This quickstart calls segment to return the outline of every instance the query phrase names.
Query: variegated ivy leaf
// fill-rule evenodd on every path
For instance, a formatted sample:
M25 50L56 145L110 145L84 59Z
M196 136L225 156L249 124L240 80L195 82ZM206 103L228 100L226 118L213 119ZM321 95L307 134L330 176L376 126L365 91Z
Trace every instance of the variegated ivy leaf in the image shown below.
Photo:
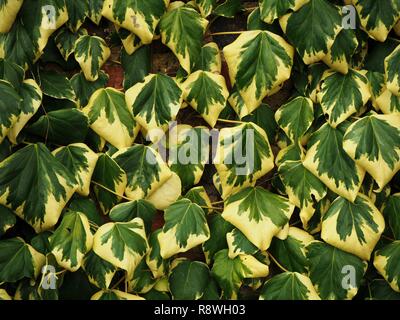
M128 275L132 275L135 269L147 252L148 246L144 227L143 220L139 218L135 218L129 222L123 223L108 223L100 227L94 236L93 243L93 251L101 258L107 261L116 267L126 270Z
M88 103L90 98L94 92L101 88L104 88L109 80L109 76L105 73L101 71L98 79L94 82L86 80L85 76L84 76L83 72L78 73L73 76L70 81L72 87L76 95L76 100L78 107L85 107Z
M389 56L385 58L385 77L387 89L391 91L396 96L400 97L400 73L399 69L400 61L400 44ZM400 3L399 5L399 11L400 9Z
M222 189L221 197L225 199L231 194L248 186L254 186L257 180L269 172L274 166L274 157L265 131L254 123L249 122L230 128L224 128L220 131L217 149L214 162L219 176Z
M243 99L249 113L259 107L265 97L275 92L281 84L290 78L293 63L294 49L281 37L268 31L244 31L234 42L224 48L223 52L228 66L231 83L235 86Z
M15 89L8 81L0 80L0 97L1 95L0 104L0 144L7 135L10 130L17 122L21 112L22 98Z
M384 216L387 223L387 227L391 232L396 240L400 240L400 193L396 193L388 198L385 202L384 207L382 212Z
M201 51L203 35L208 24L208 21L201 16L197 11L181 2L176 2L171 4L166 14L161 18L159 26L160 30L162 43L169 47L174 53L178 59L182 67L187 73L191 73L195 63L198 58Z
M217 0L194 0L195 3L199 9L200 12L203 17L206 17L210 15L217 4Z
M380 109L377 103L377 98L381 96L385 89L385 81L384 76L382 73L378 72L369 71L365 74L368 80L369 85L371 94L371 99L370 99L375 110L378 111Z
M269 273L269 267L259 261L254 257L250 255L240 255L233 259L229 258L227 248L216 253L215 257L215 261L212 268L212 274L224 293L222 293L224 299L237 299L238 292L245 278L255 278L266 277Z
M63 165L57 161L44 144L40 143L26 146L13 154L4 161L0 163L0 203L12 209L38 232L51 228L57 223L62 210L73 194L78 186L75 179Z
M57 34L54 39L56 45L59 50L65 61L68 61L69 58L72 53L74 53L75 49L75 44L79 37L83 35L87 35L87 30L83 28L82 28L76 31L78 32L73 32L69 29L66 27L64 27L60 29L60 30Z
M383 115L373 114L362 118L351 125L347 130L343 140L343 147L346 152L356 163L364 168L374 179L380 188L376 192L382 191L383 187L390 181L400 168L400 114Z
M15 282L25 277L35 279L39 274L43 265L45 264L45 256L35 250L32 246L28 244L20 237L0 241L0 282Z
M116 26L117 31L122 43L125 50L128 55L132 55L136 50L143 46L143 44L140 39L137 35L125 29Z
M308 98L299 96L288 103L279 108L275 114L275 118L280 127L284 130L288 137L295 143L299 142L304 135L311 126L314 119L314 115L313 102Z
M394 291L400 292L400 266L399 262L400 258L400 241L395 241L380 249L375 252L374 262L374 266L378 271L385 279L389 284Z
M236 228L235 228L230 232L226 233L226 238L228 246L229 251L228 255L230 259L234 259L236 256L244 254L250 255L254 255L258 250L258 249L255 245L251 243L241 231Z
M113 208L121 199L125 191L126 186L127 182L127 178L126 174L123 170L109 155L105 154L101 154L99 157L94 171L92 177L93 182L95 182L94 189L95 194L103 213L107 214L111 208ZM113 192L111 192L101 187L103 186Z
M238 192L228 198L222 216L226 220L232 224L237 228L258 248L263 251L267 250L270 245L272 238L278 234L285 226L288 222L294 210L294 206L285 198L272 193L267 190L260 187L249 187Z
M169 3L169 0L148 0L144 1L130 0L105 0L102 13L103 16L118 25L138 35L144 44L148 44L152 42L155 30L161 17L163 16Z
M218 45L214 42L210 42L206 44L201 48L200 55L197 60L195 64L194 70L199 70L216 73L221 73L222 66L221 57L220 51Z
M218 120L220 114L225 107L229 95L224 76L204 71L197 71L189 76L183 84L183 97L194 109L198 111L207 123L213 128Z
M321 299L312 284L310 278L302 274L295 272L284 272L273 277L266 282L263 287L260 296L260 300L321 300Z
M288 161L299 161L303 159L304 157L305 150L300 145L296 144L292 144L280 150L276 157L275 162L275 163L278 167L282 165L284 163Z
M352 0L353 5L355 6L361 21L361 25L365 31L369 34L369 36L378 41L384 42L392 28L400 18L400 2L397 0L384 0L380 1L368 0Z
M143 82L138 83L129 89L126 93L126 103L129 109L138 123L149 132L150 138L152 129L160 128L167 129L169 122L175 120L177 114L182 104L182 91L177 84L175 80L166 75L160 74L150 74L144 78Z
M108 290L103 290L96 293L91 297L91 300L145 300L145 299L137 295L132 294L114 289L111 290L107 289Z
M85 76L88 81L96 81L98 78L100 69L110 56L111 52L106 43L104 39L96 36L83 35L78 38L79 39L75 42L75 46L74 50L75 58L80 65Z
M103 89L98 89L91 97L86 107L81 110L88 116L90 123L90 127L99 135L114 146L120 149L128 147L132 145L139 131L139 127L129 111L126 104L124 94L116 89L110 87Z
M52 153L74 176L79 185L78 189L76 191L80 194L84 196L88 196L90 191L90 184L93 173L98 159L98 155L94 152L86 145L82 143L77 143L62 147L61 147L53 151Z
M309 234L301 229L294 227L289 227L288 235L285 240L273 239L269 251L278 262L285 268L289 271L293 272L297 272L308 276L308 263L306 255L306 246L315 239Z
M16 223L16 217L13 211L6 207L2 205L0 205L0 236L1 236L9 229L13 227Z
M116 162L127 174L127 184L125 192L128 197L133 200L143 199L147 197L164 183L171 177L172 173L157 151L154 150L150 147L138 144L132 147L123 149L116 153L112 157Z
M102 13L103 7L105 0L88 0L88 10L87 17L93 22L98 26L102 17Z
M243 98L239 92L236 86L234 86L232 90L231 94L228 99L228 102L239 117L241 119L252 113L250 112L248 107L247 107Z
M344 121L353 114L361 110L363 106L367 103L371 95L368 84L368 80L363 73L350 69L346 75L336 72L329 71L325 72L322 78L321 91L317 94L319 102L331 126L335 127Z
M361 284L362 279L368 266L367 262L364 261L352 254L343 251L321 241L312 241L307 247L307 258L309 262L309 276L320 297L325 300L350 300L356 295ZM355 276L350 280L345 278L347 273Z
M23 68L20 66L12 62L7 59L0 59L0 79L7 81L19 92L20 88L25 76L25 72Z
M5 33L9 32L23 3L23 0L17 0L13 1L5 0L0 5L0 33Z
M9 139L13 144L17 144L17 136L37 111L42 103L42 92L35 80L31 79L27 79L29 80L24 80L19 89L19 94L24 101L20 105L21 112L16 123L12 126L7 135Z
M365 169L355 163L353 159L346 153L342 147L343 139L345 132L348 127L347 122L340 125L335 129L328 124L324 125L312 135L308 144L308 150L303 163L304 167L317 177L331 190L341 196L351 201L355 200L365 175Z
M214 15L220 16L228 18L234 18L236 14L243 10L243 4L241 0L224 0L219 2L222 2L216 6L213 12Z
M67 10L68 12L68 18L67 25L70 29L73 32L77 32L79 28L80 28L89 12L88 1L65 1Z
M382 92L380 96L376 98L375 102L376 108L377 109L381 111L385 114L399 113L400 111L400 97L399 97L395 95L389 90L385 87L384 87Z
M204 212L200 206L183 197L167 208L164 212L164 217L165 223L163 227L162 232L157 236L160 244L160 253L163 258L166 259L178 253L185 252L196 246L201 244L210 238L210 231L205 216Z
M303 5L297 12L284 16L280 20L281 26L290 42L294 45L297 51L302 58L305 64L312 64L321 60L326 55L333 44L336 37L342 28L342 19L339 8L326 0L310 0L307 4Z
M44 95L57 99L65 99L70 101L75 102L76 97L70 81L67 77L62 74L54 72L40 72L39 78L40 80L40 87L42 90Z
M72 272L77 271L82 265L84 256L91 250L93 243L93 236L90 230L89 220L87 218L83 213L72 211L67 211L64 215L60 225L57 228L49 240L52 254L54 255L59 265Z
M353 203L339 196L331 205L329 209L324 215L322 219L322 225L321 238L326 242L342 250L353 254L365 260L369 260L372 252L381 235L385 228L385 222L382 215L369 198L364 195L360 194L356 197Z
M164 260L160 253L160 244L158 240L158 236L162 231L162 229L157 229L150 235L148 240L150 248L146 257L146 263L148 267L152 273L154 278L160 278L166 275L168 267L168 260Z
M145 294L149 292L154 286L156 282L151 271L147 265L144 257L138 265L132 275L128 280L128 286L127 288L129 292L133 292L139 294Z
M191 189L185 194L185 198L186 198L197 204L202 207L204 212L207 214L212 212L211 206L212 207L211 201L204 187L205 186L199 186Z
M147 201L154 205L157 210L164 210L177 200L181 196L182 192L182 185L180 177L174 172L171 172L171 176L146 198Z
M116 272L116 268L110 263L106 261L101 258L92 250L85 257L82 266L86 273L90 282L94 285L100 288L105 289L109 288L111 282Z
M272 24L274 20L284 15L289 11L295 11L299 10L299 9L310 0L259 0L260 7L260 11L261 19L267 23Z

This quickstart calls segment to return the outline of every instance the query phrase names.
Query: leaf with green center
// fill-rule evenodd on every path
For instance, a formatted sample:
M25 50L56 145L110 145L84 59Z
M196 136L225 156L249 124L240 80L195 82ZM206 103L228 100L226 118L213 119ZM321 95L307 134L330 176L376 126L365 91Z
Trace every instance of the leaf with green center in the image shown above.
M99 135L114 146L120 149L128 147L132 145L139 131L139 127L129 111L125 101L125 95L121 92L113 88L109 87L104 89L99 89L93 93L86 107L81 110L88 116L91 128Z
M262 105L252 113L244 117L242 120L248 122L252 122L261 127L267 134L269 141L274 142L276 134L278 129L278 125L275 119L275 113L269 105L265 104L260 104Z
M399 69L400 61L400 44L385 60L385 77L387 89L388 89L395 95L399 97L400 97L400 73ZM400 9L400 4L399 6L399 11Z
M350 70L346 75L337 72L327 71L322 78L321 91L317 94L319 102L332 127L336 127L353 114L360 110L368 101L371 96L368 84L368 80L363 73L354 70Z
M323 125L320 129L313 133L309 141L307 153L303 162L304 167L317 177L331 190L341 196L351 201L355 199L361 186L366 171L360 166L355 163L353 159L349 157L342 147L344 135L349 123L343 123L335 129L328 124Z
M203 211L207 214L212 212L211 206L212 207L211 201L204 187L205 186L199 186L191 189L186 193L184 197L203 208Z
M400 193L396 193L388 198L385 202L384 207L382 212L384 216L387 223L387 227L391 232L396 240L400 240Z
M308 80L308 84L306 88L306 93L311 100L315 103L318 103L317 95L320 89L320 83L323 76L325 72L328 68L326 64L322 63L315 63L317 64L313 64L308 67L308 74L307 76Z
M55 257L59 265L72 272L77 271L82 265L84 256L91 250L93 243L93 236L90 230L89 222L87 218L83 213L72 211L67 211L64 215L60 225L57 228L49 240L52 253Z
M0 282L15 282L25 277L35 279L39 274L43 265L45 264L45 256L38 252L21 238L14 238L0 241Z
M105 289L109 288L111 282L116 272L116 268L110 263L104 260L97 255L94 251L90 251L85 257L83 261L83 268L87 275L90 282L94 285L100 288Z
M105 0L88 0L88 10L87 17L93 22L97 25L99 25L102 17L102 13L103 7Z
M67 25L70 29L73 32L77 32L80 27L84 23L85 19L89 12L88 1L65 1L67 10L68 12L68 18Z
M115 205L119 203L124 193L126 186L127 182L127 178L126 174L123 170L109 155L105 154L101 154L98 159L92 178L93 182L95 182L94 188L94 192L101 208L104 214L107 214ZM102 186L103 186L111 191L106 190Z
M158 152L147 146L137 144L132 147L123 149L116 153L112 157L116 162L127 174L127 184L125 192L128 197L132 200L136 200L143 199L147 197L164 183L171 177L172 173L161 157Z
M300 145L296 144L292 144L280 150L276 157L275 162L275 163L278 167L278 168L286 162L291 161L299 161L303 159L305 151L304 150Z
M127 288L129 292L133 292L139 294L144 294L150 291L155 285L156 281L153 277L152 273L148 266L147 266L145 258L143 258L138 265L132 275L128 280L128 286Z
M235 228L230 232L226 233L226 237L229 251L229 259L233 259L239 255L245 254L250 255L254 255L258 250L258 249L255 245L250 242L242 232Z
M156 213L156 208L152 204L145 200L134 200L136 201L125 202L118 205L112 208L109 214L111 220L115 222L128 222L137 217L141 218L144 222L147 235L151 232L152 223Z
M289 11L295 11L299 10L299 9L310 0L260 0L260 9L261 19L270 25L276 19L284 15Z
M273 169L274 165L274 157L266 134L264 130L255 124L250 122L229 128L224 128L219 132L218 144L214 160L215 166L220 178L222 189L221 197L225 199L231 194L248 186L254 186L257 180Z
M392 92L385 87L383 91L379 97L377 97L375 102L377 109L381 111L385 114L399 113L400 111L400 97L396 96L397 95L392 94Z
M215 253L215 261L212 268L212 274L219 285L222 289L223 293L223 299L237 299L238 292L245 278L255 278L266 277L269 273L269 267L266 265L260 262L254 257L250 255L240 255L233 259L230 259L228 255L228 248Z
M250 187L238 192L228 198L222 216L226 220L232 224L237 228L259 249L264 251L269 248L272 238L278 234L285 226L288 222L294 210L294 206L285 198L274 194L260 187Z
M4 139L8 133L11 129L17 122L21 112L22 102L22 98L10 83L4 80L0 80L0 135L0 144Z
M161 128L166 129L170 121L174 121L182 103L182 91L177 84L175 80L166 75L160 74L152 74L145 77L144 81L135 85L126 92L126 102L128 109L132 112L135 119L140 125L148 131L152 131L152 129Z
M75 58L80 65L85 76L88 81L96 81L99 76L100 69L110 56L111 52L106 43L104 39L96 36L82 35L78 39L75 43L74 54L75 54Z
M378 271L385 279L389 284L394 291L400 292L400 266L399 262L400 258L400 241L395 241L380 249L375 252L374 263L373 261L374 266Z
M77 103L79 107L83 107L87 105L91 96L99 89L104 88L108 82L109 76L105 73L101 71L98 79L94 82L86 80L85 76L84 76L83 72L78 73L73 76L70 81L73 89L76 95Z
M81 111L77 109L62 109L60 110L52 111L40 117L37 121L27 128L27 132L42 137L46 141L61 145L82 142L85 140L89 125L88 117ZM67 136L66 132L70 133Z
M220 51L218 45L214 42L209 42L202 47L200 54L195 64L193 71L197 71L200 70L208 72L217 73L221 73L222 65Z
M124 50L121 53L121 63L124 70L124 79L123 86L125 90L127 90L139 82L143 81L146 76L150 74L151 68L151 46L147 45L140 48L130 55Z
M368 71L366 75L367 79L368 79L371 95L371 99L373 107L378 111L380 109L377 103L377 100L383 93L385 89L386 91L385 84L384 74L378 72Z
M121 40L123 46L127 54L132 55L133 53L144 45L136 34L132 33L126 29L120 28L116 25L116 29Z
M103 16L119 26L124 28L138 35L144 44L148 44L152 42L156 28L161 18L164 14L169 1L163 0L148 0L144 1L130 0L105 0L102 13Z
M8 229L12 228L16 223L16 217L13 211L6 207L2 205L0 205L0 236L4 235Z
M5 0L0 3L0 33L5 33L9 32L12 26L23 3L23 0L19 0L13 1Z
M200 12L203 17L206 17L210 15L217 4L217 0L195 0L195 3L198 7Z
M303 5L298 11L286 16L282 17L280 21L282 28L286 34L288 39L295 47L305 64L312 64L321 60L326 55L333 44L336 37L342 28L342 19L339 8L326 0L310 0L307 4Z
M272 241L269 251L278 262L285 268L289 271L293 272L297 272L308 276L308 263L306 255L306 246L315 239L309 234L301 229L294 227L289 227L288 235L285 240L281 240L277 238Z
M326 242L342 250L353 254L365 260L369 260L373 250L385 228L385 222L383 217L370 199L364 195L360 194L355 198L354 203L340 197L333 201L329 209L324 215L322 219L322 223L321 238Z
M92 226L92 229L94 229L93 226L100 226L104 224L104 221L103 216L100 212L97 207L97 203L93 200L90 198L85 197L77 195L74 195L69 204L68 209L69 209L73 211L80 212L86 215L88 219Z
M362 28L367 32L369 36L378 41L384 42L392 28L400 17L400 2L397 0L383 0L379 1L369 0L352 0L352 3L355 7L358 13L361 23Z
M375 300L400 300L400 293L394 291L386 281L382 279L374 279L369 285L371 293L370 295L370 299Z
M40 81L40 86L42 90L44 95L57 99L65 99L70 101L75 102L75 94L69 79L61 74L53 72L41 72L39 77Z
M165 223L163 227L162 232L157 236L160 244L160 253L163 258L166 259L178 253L185 252L207 241L210 237L210 232L204 212L201 207L185 198L182 198L167 208L164 213L164 217Z
M80 194L84 196L88 196L90 191L90 184L93 173L98 159L98 155L94 152L86 145L82 143L77 143L62 147L61 147L53 151L52 153L74 176L79 185L78 189L76 191Z
M280 127L284 130L288 137L295 143L299 142L307 131L311 126L314 119L314 115L313 102L309 98L301 97L297 97L288 103L279 108L275 114L275 118Z
M64 27L58 32L54 39L56 45L59 50L65 61L68 61L69 58L72 53L74 53L75 49L75 44L79 37L83 35L87 35L87 30L83 28L79 29L76 33L72 31L66 27Z
M307 258L309 262L309 276L317 291L321 298L325 300L351 300L357 293L368 265L367 263L354 255L340 250L328 244L318 241L313 241L307 247Z
M168 278L170 291L174 300L198 300L204 295L206 288L210 280L210 270L206 264L198 261L182 260L178 259L172 262L172 268Z
M352 124L347 130L343 140L343 147L346 152L356 163L364 168L375 180L379 187L378 192L382 191L383 187L391 180L400 168L400 129L400 113L388 115L380 115L374 114L366 116Z
M206 122L212 127L214 127L219 117L219 115L225 107L229 95L224 76L204 71L197 71L189 76L183 84L183 97L195 110L199 112Z
M129 276L132 275L135 269L149 249L144 228L143 220L139 218L136 218L126 223L108 223L100 227L94 236L93 243L93 250L99 257L117 267L127 271Z
M149 239L149 245L150 249L146 257L146 263L148 267L152 273L154 278L160 278L165 276L167 271L168 267L169 260L164 260L160 253L160 244L158 240L158 236L162 231L162 229L158 229L150 234Z
M188 7L190 6L170 4L171 6L166 14L162 16L159 26L160 30L162 43L169 47L174 53L178 59L182 67L186 72L191 73L195 63L201 52L203 35L208 24L208 21L202 17L195 9Z
M137 295L132 294L117 290L113 289L113 290L106 289L108 290L103 290L96 293L91 297L91 300L143 300L145 299Z
M315 211L315 205L326 196L327 192L326 186L308 170L305 168L301 160L295 161L284 161L279 167L278 172L284 186L290 202L300 209L300 217L304 226L307 226Z
M38 232L51 228L57 223L62 210L77 188L77 184L74 178L63 165L56 160L44 144L39 143L27 146L17 151L4 161L0 163L0 203L12 209Z
M20 66L6 59L0 59L0 79L7 81L18 91L19 91L21 85L24 79L25 73L24 69Z
M243 10L243 5L241 0L226 0L221 3L217 5L213 11L213 15L220 16L228 18L234 18L236 14Z
M263 287L260 296L260 300L321 300L321 299L312 284L310 278L302 274L295 272L284 272L273 277L266 282Z
M268 31L263 31L245 31L231 44L225 47L223 51L229 70L230 82L235 86L242 97L249 113L259 107L265 97L275 92L280 86L284 82L290 78L293 63L294 49L281 37Z

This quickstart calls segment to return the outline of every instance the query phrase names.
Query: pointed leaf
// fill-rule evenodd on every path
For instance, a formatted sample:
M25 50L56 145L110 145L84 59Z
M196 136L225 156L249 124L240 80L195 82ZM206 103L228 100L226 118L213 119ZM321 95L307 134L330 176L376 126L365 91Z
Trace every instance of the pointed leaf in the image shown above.
M22 98L8 81L0 80L0 134L0 144L13 126L17 123L21 110L22 102Z
M262 19L267 23L271 24L276 19L284 15L289 11L296 11L300 9L303 5L310 0L260 0L260 14Z
M258 250L258 248L250 242L242 232L235 228L230 232L228 234L227 232L226 236L229 252L228 254L230 259L234 259L236 256L244 254L250 255L254 255Z
M400 292L400 266L398 262L400 258L400 241L395 241L390 244L375 252L374 262L374 266L378 271L385 279L389 284L394 291Z
M94 251L90 251L85 257L83 263L83 268L87 275L90 282L100 288L105 289L109 288L110 284L115 273L116 269L112 264L104 260L97 255Z
M388 198L386 201L382 212L384 216L387 223L387 227L391 230L391 232L396 240L400 240L400 193L396 193Z
M385 75L387 88L395 95L399 97L400 97L400 73L399 69L400 61L400 46L398 46L385 60ZM400 10L400 6L399 4L399 8Z
M82 72L76 74L71 78L70 82L73 89L76 95L76 99L77 101L78 107L83 107L87 105L91 96L99 89L104 88L109 80L109 76L104 72L100 72L99 77L96 81L92 82L87 80Z

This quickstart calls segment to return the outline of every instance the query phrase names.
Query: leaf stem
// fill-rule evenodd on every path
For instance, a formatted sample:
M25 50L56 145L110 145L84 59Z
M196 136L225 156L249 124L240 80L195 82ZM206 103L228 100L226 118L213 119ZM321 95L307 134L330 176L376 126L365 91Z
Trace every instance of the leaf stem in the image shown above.
M199 207L207 209L218 210L223 211L223 208L219 207L213 207L205 206L201 206Z
M117 283L110 289L114 290L117 286L118 287L119 284L121 284L121 282L125 280L126 276L126 274L121 278L117 281Z
M241 31L233 31L221 32L211 33L210 36L214 36L227 35L239 35L247 31L245 30Z
M129 201L134 201L134 200L123 195L121 195L112 190L101 184L95 181L91 181L92 184L93 182L93 184L98 186L115 195L116 195L121 198Z
M245 122L237 120L229 120L223 119L219 119L216 121L226 123L241 124L245 123Z
M285 272L290 272L280 264L271 253L267 251L267 252L269 256L273 261L281 270Z

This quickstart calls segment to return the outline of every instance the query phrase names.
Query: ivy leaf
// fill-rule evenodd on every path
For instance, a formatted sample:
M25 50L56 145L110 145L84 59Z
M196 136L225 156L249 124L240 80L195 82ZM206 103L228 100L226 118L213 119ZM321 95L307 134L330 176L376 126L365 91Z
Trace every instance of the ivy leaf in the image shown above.
M15 282L25 277L35 279L39 274L43 265L45 264L45 256L38 252L21 238L19 237L0 241L0 282Z
M400 241L395 241L380 249L375 252L374 263L373 261L374 266L378 271L385 279L389 284L394 291L400 292L400 272L399 267L400 267L398 262L400 258Z
M23 68L20 66L6 59L0 59L0 79L7 81L18 91L20 90L20 87L23 81L25 76L25 72Z
M308 146L308 151L303 162L304 167L317 177L331 190L341 196L351 201L354 201L360 188L365 174L365 170L354 162L342 148L343 138L348 125L346 122L335 129L328 124L324 125L311 136Z
M16 223L16 217L13 211L6 207L2 205L0 205L0 236L4 235L8 229L12 228Z
M267 250L270 245L272 238L280 232L288 222L294 210L294 206L290 204L288 200L283 197L274 194L260 187L253 188L249 187L244 189L229 197L226 201L226 205L222 214L223 218L232 224L242 232L247 238L250 241L262 251Z
M108 82L109 76L105 73L100 71L99 78L95 81L87 81L83 73L83 72L78 73L73 76L70 81L76 96L78 107L83 107L87 105L92 94L99 89L104 88Z
M93 237L91 233L88 219L84 214L79 212L70 211L65 213L61 222L61 223L50 238L50 246L58 264L68 270L74 272L78 270L82 265L85 254L91 250L93 243Z
M86 107L81 110L88 116L91 128L99 135L114 146L119 149L128 147L132 145L139 131L139 127L133 118L127 107L124 94L113 88L109 87L104 89L99 89L93 93Z
M255 30L243 32L234 42L224 48L223 52L229 69L229 73L231 84L235 86L243 99L249 113L259 107L265 97L275 92L279 89L281 84L290 78L293 63L294 49L281 37L268 31Z
M395 292L384 279L373 279L369 286L371 290L371 299L374 300L399 300L400 298L400 293Z
M295 272L284 272L273 277L266 282L263 287L260 296L260 300L321 300L318 294L312 284L310 279L306 276L302 274Z
M383 187L391 180L400 168L400 133L399 129L400 123L400 114L384 115L373 114L369 116L366 116L352 124L347 130L343 140L343 147L347 154L353 159L371 175L379 186L378 192L382 191Z
M98 78L100 69L105 62L107 61L111 54L111 52L106 43L102 38L95 36L85 35L81 35L78 39L75 44L74 50L75 58L80 65L85 76L88 81L96 81Z
M152 272L149 270L144 257L136 268L132 276L128 280L128 291L137 293L144 294L150 291L155 285L156 281L153 277Z
M150 248L146 257L146 263L148 267L152 273L154 278L160 278L166 275L169 260L164 260L160 253L160 244L158 240L158 236L162 231L162 229L158 229L151 233L148 239L149 244Z
M400 63L400 44L385 60L385 77L387 89L391 91L396 96L400 97L400 74L398 68L398 67ZM400 4L399 7L400 9Z
M17 122L21 112L22 98L10 83L4 80L0 80L0 97L1 95L0 104L0 144L4 139L10 130Z
M191 73L195 63L201 51L203 35L208 24L208 21L202 17L196 10L188 6L179 3L171 5L171 6L166 14L161 18L159 26L160 30L162 43L169 47L174 53L179 60L180 64L187 73Z
M187 251L194 247L203 243L210 238L210 231L203 211L200 206L191 202L189 199L182 198L167 208L164 213L165 224L163 227L162 232L157 236L160 244L160 253L163 258L166 259L178 253Z
M87 35L87 30L83 28L80 29L76 32L71 31L69 28L63 26L54 38L55 43L65 61L68 61L69 58L72 53L74 53L75 49L75 44L79 37L83 35Z
M68 13L68 19L67 24L69 28L70 28L72 32L77 32L84 22L85 19L89 12L88 3L88 1L65 1L66 6Z
M357 294L358 290L361 285L364 274L368 267L367 263L354 255L340 250L328 244L318 241L313 241L307 247L307 258L309 262L310 278L321 298L325 300L350 300ZM355 277L346 282L346 275Z
M331 205L329 209L324 215L322 219L322 225L321 238L326 242L342 250L353 254L365 260L369 260L373 250L385 228L385 222L383 216L374 205L370 199L364 195L360 194L356 197L353 203L339 196Z
M242 254L253 255L258 251L258 249L255 245L250 242L242 232L235 228L233 230L227 233L226 232L226 236L229 252L229 258L233 259L237 256Z
M88 0L88 10L87 17L93 22L97 25L99 25L102 17L102 12L105 0Z
M382 212L384 216L387 223L387 227L391 230L391 232L396 240L400 240L400 194L396 193L388 198L386 201Z
M209 16L212 12L215 7L216 7L217 1L218 0L195 0L195 4L197 5L202 16L205 17Z
M99 257L117 267L127 271L128 275L132 275L135 269L145 254L147 253L148 245L142 219L136 218L126 223L108 223L100 227L94 235L93 244L93 250Z
M103 216L99 211L97 207L97 203L93 200L91 198L75 195L69 204L68 208L73 211L80 212L86 215L89 221L92 225L95 225L100 226L104 224L104 221Z
M92 249L85 257L83 261L83 268L87 275L90 282L100 288L105 289L109 288L111 282L114 275L115 275L116 269L112 264L100 258Z
M385 87L383 90L382 94L378 97L377 97L375 101L375 105L376 105L378 110L380 110L385 114L389 114L396 113L400 112L400 97L396 96L397 95L392 94L392 92Z
M50 228L54 226L57 222L62 210L77 188L77 184L74 178L63 165L56 160L44 144L39 143L26 146L13 154L4 161L0 163L0 203L10 208L33 227L37 233Z
M214 15L220 16L228 18L234 18L236 14L242 10L243 10L243 5L241 1L242 0L224 0L224 1L216 6L213 12Z
M269 24L273 23L274 20L284 15L289 11L296 11L300 9L303 5L310 0L260 0L260 11L261 19L265 22Z
M146 76L150 74L151 68L151 47L147 45L140 48L136 50L133 54L129 55L125 50L122 51L121 56L121 63L123 67L124 71L124 80L123 85L125 90L127 90L139 82L143 81Z
M242 120L248 122L252 122L262 128L266 133L270 142L274 142L276 134L278 129L278 125L275 120L275 113L270 106L266 104L263 104L252 113L244 117Z
M180 177L174 172L171 172L171 176L147 197L146 200L153 204L157 210L164 210L176 201L181 196L182 190L182 185Z
M44 95L57 99L65 99L70 101L75 102L75 94L69 79L61 74L53 72L40 72L40 86L42 90Z
M6 1L2 1L2 4L0 8L0 33L5 33L9 32L23 3L23 0L12 1L4 0Z
M201 71L216 73L221 73L222 66L221 57L220 51L218 45L214 42L209 42L202 47L200 54L196 62L193 71L203 70Z

